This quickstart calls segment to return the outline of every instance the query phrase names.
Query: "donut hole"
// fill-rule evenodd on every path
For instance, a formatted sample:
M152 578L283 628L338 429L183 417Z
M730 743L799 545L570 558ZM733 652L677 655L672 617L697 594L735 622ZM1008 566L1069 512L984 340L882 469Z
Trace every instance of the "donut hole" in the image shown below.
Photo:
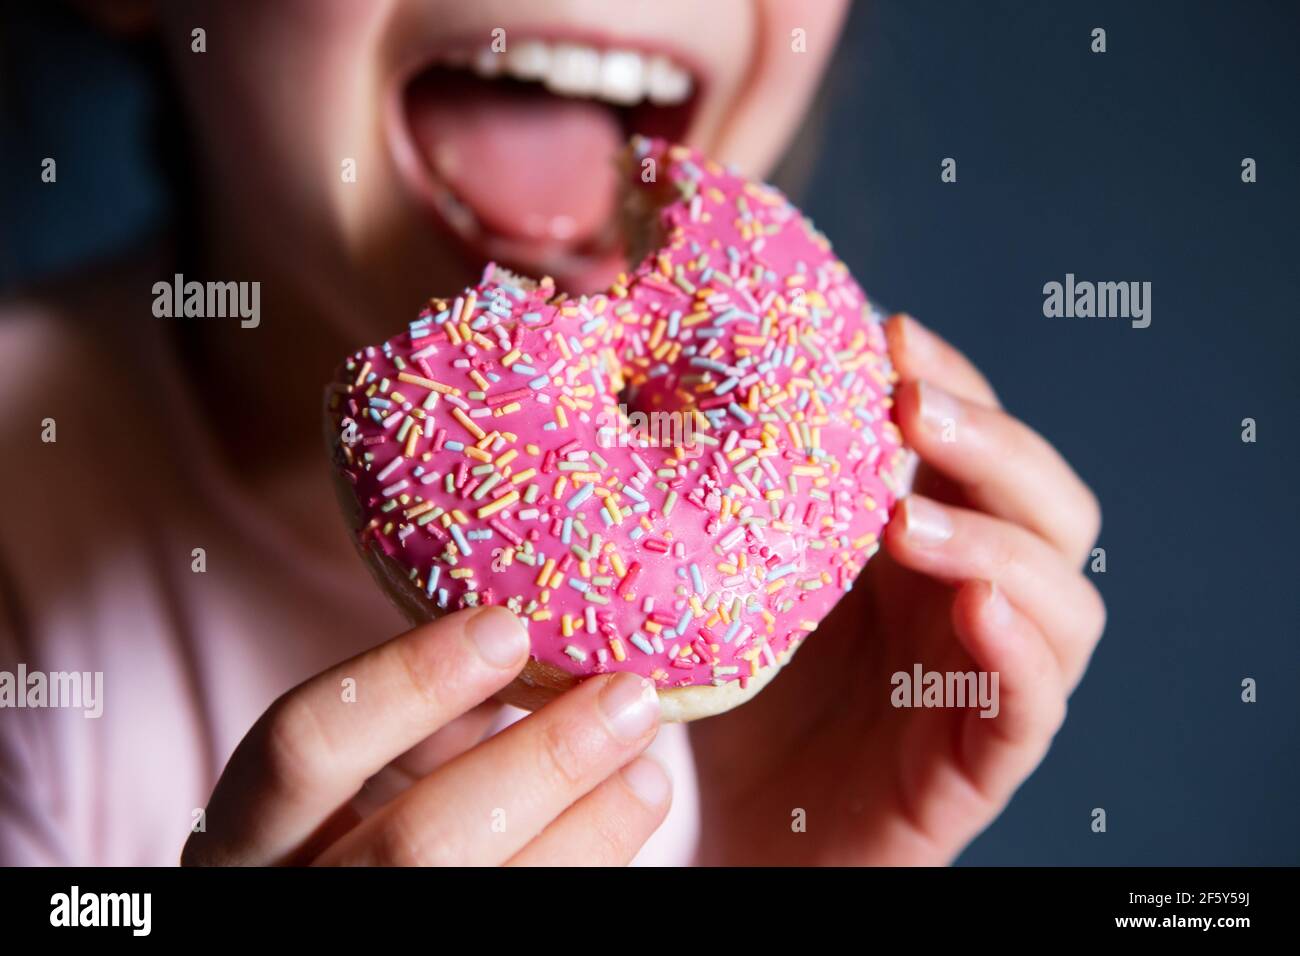
M666 241L662 212L676 197L676 191L672 184L652 166L646 168L633 147L629 145L620 158L623 188L620 210L620 224L629 271L639 269Z
M680 198L679 192L662 170L638 155L635 142L620 155L623 189L620 207L620 224L629 273L657 268L654 258L669 241L663 211ZM627 413L653 416L659 413L682 411L690 402L677 390L678 372L671 368L667 375L654 378L638 387L626 383L617 393L617 402ZM627 367L621 370L626 376Z

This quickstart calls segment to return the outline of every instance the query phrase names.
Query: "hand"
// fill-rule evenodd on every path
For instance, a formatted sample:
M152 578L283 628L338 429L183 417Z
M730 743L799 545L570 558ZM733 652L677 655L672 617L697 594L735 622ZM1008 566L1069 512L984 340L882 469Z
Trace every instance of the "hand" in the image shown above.
M652 685L631 674L595 677L493 737L483 741L496 708L482 703L517 676L528 656L528 638L517 620L501 607L461 612L415 629L315 677L284 695L261 717L234 752L208 803L205 832L192 833L181 856L184 864L550 865L627 863L666 816L672 786L659 764L640 755L658 731L659 707ZM355 702L344 700L344 680L355 679Z
M902 503L861 579L769 688L739 710L691 726L701 788L701 862L881 864L946 864L1001 812L1016 789L1043 759L1104 626L1104 604L1080 569L1100 529L1097 500L1046 441L1000 409L994 391L966 358L912 319L896 316L887 327L891 353L901 379L895 412L906 441L921 457L913 494ZM891 706L892 674L912 671L917 662L924 671L999 673L997 717L980 717L979 708L905 709ZM801 810L806 832L797 832Z

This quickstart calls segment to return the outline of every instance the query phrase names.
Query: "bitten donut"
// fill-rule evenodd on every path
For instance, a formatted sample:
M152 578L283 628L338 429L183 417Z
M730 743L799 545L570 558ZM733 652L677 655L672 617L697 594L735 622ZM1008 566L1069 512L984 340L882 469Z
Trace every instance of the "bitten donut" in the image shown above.
M452 299L433 299L403 333L348 357L327 393L326 423L341 501L375 577L413 623L477 604L505 604L530 632L532 659L499 699L531 710L590 674L629 670L656 682L666 720L690 720L726 711L758 693L825 617L875 552L904 477L908 456L890 416L893 375L878 314L825 239L777 190L749 181L683 147L637 138L624 156L629 245L645 255L604 294L567 298L547 278L535 283L489 264L479 284Z

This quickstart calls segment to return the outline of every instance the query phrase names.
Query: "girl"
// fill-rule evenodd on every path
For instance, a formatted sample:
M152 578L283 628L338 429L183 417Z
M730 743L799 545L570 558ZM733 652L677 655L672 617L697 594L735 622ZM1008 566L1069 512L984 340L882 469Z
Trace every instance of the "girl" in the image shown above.
M889 323L900 429L925 464L864 576L781 677L747 707L694 725L660 729L656 699L627 674L595 678L508 729L492 698L528 657L524 629L502 608L472 609L408 631L358 563L336 509L319 437L320 391L340 357L399 328L428 294L460 288L491 258L575 292L598 289L623 265L613 234L612 153L632 129L686 142L757 177L769 172L804 116L845 14L844 2L772 0L611 4L607 1L295 0L155 4L91 4L108 24L157 41L186 123L166 144L179 158L181 219L170 241L4 306L1 324L5 522L0 527L0 658L6 671L102 673L102 717L67 709L7 709L0 713L0 863L147 864L190 863L556 864L654 862L846 864L947 863L994 818L1044 755L1104 624L1100 598L1078 570L1099 529L1096 500L1048 443L1003 411L979 370L914 319ZM890 675L920 662L929 670L998 672L999 711L892 709ZM153 287L178 273L197 281L258 282L258 320L155 318Z

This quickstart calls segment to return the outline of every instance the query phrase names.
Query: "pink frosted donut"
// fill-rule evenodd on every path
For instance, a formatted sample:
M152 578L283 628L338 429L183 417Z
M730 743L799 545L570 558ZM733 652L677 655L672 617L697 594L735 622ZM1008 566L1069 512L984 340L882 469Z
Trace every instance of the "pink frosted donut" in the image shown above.
M683 147L637 138L626 156L630 243L649 252L605 293L573 299L489 264L479 285L450 300L433 299L406 331L346 359L327 395L327 423L341 499L356 531L359 548L382 585L414 623L469 606L501 603L517 614L531 633L531 661L500 699L532 709L585 676L627 670L655 680L667 719L688 720L726 711L759 691L825 617L874 553L898 494L907 456L890 415L893 375L878 314L823 236L775 189L751 182Z

